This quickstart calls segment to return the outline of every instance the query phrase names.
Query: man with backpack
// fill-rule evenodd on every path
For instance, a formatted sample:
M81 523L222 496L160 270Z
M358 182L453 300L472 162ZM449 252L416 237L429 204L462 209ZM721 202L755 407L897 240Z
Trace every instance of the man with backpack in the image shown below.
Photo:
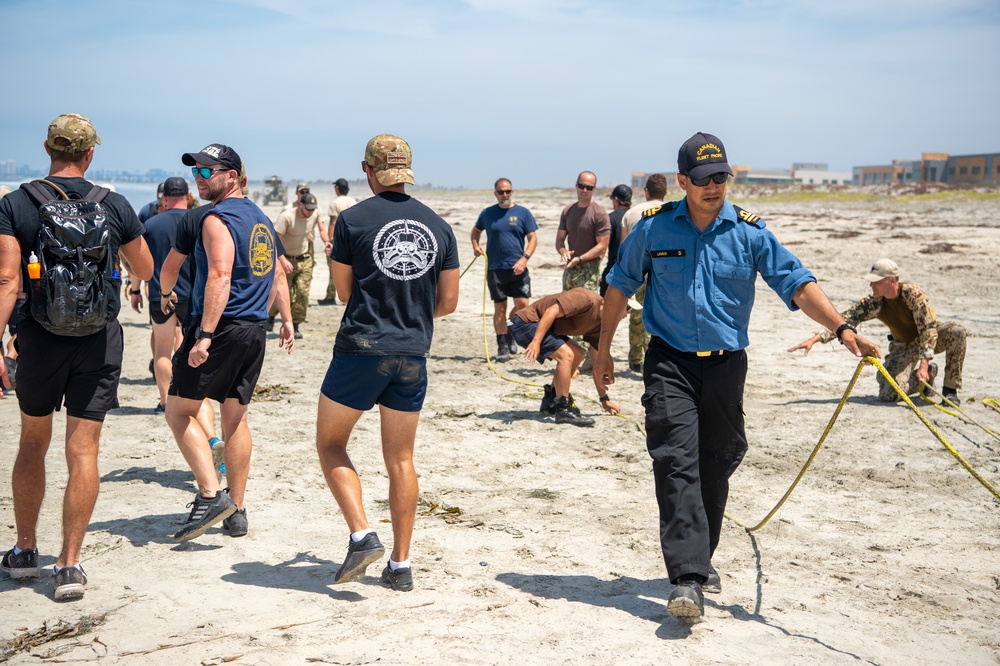
M88 580L80 565L81 548L99 491L98 452L102 423L108 410L118 407L117 392L123 356L123 333L117 317L121 305L119 260L127 264L130 275L149 280L154 264L142 237L143 228L125 197L95 186L84 178L100 139L90 121L79 114L63 114L50 123L44 147L52 162L46 179L26 184L0 201L0 327L9 320L16 298L20 271L27 289L18 338L17 396L21 414L20 443L11 478L17 538L15 547L3 554L0 569L12 579L39 577L36 527L45 490L45 456L51 440L53 412L66 405L66 454L68 477L63 504L63 544L53 571L56 600L82 596ZM0 384L9 386L6 369L0 366Z

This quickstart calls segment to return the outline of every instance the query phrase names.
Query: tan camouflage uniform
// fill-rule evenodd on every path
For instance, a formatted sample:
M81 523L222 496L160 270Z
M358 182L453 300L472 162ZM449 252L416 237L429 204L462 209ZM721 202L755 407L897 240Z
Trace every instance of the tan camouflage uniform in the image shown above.
M883 365L899 386L909 394L916 392L921 386L915 374L921 357L931 359L936 354L945 353L946 361L943 386L959 390L962 386L962 372L966 350L966 329L953 321L938 323L935 313L923 291L916 285L899 282L899 297L911 314L918 333L917 338L908 342L896 341L891 334L889 349L883 361ZM855 325L876 318L884 322L882 311L885 299L881 297L869 296L841 314L846 321ZM879 400L886 402L894 402L900 400L899 396L879 372L877 379L879 384ZM821 342L829 342L837 337L834 333L826 329L821 335Z
M629 343L628 360L630 366L638 365L642 365L649 343L650 337L644 326L642 318L642 310L630 310L629 315ZM640 304L644 304L645 284L639 288L634 297Z
M293 324L297 326L303 322L306 318L312 278L315 261L312 253L307 253L298 257L286 257L292 265L293 269L286 277L291 300L291 311ZM273 303L268 316L273 317L278 314L277 304Z
M575 266L564 269L562 280L562 288L564 292L577 287L584 287L596 293L600 293L600 260L596 260L585 264L580 264L577 261Z

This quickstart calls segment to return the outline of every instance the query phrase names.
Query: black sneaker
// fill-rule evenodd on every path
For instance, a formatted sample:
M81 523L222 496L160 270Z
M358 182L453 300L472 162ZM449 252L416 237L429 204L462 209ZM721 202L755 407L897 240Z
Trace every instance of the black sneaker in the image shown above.
M181 530L174 534L173 538L177 541L182 542L197 538L206 532L208 528L217 523L224 520L234 513L237 509L235 504L224 490L219 490L214 498L202 498L200 493L196 494L195 500L186 506L192 507L190 515Z
M333 305L337 304L336 298L322 298L317 300L317 304L322 306Z
M83 597L87 583L87 578L85 572L80 568L73 566L66 566L53 573L53 580L55 587L55 593L54 595L56 600L64 600Z
M701 583L694 580L681 580L670 594L667 606L667 611L671 616L686 618L700 617L704 612L704 600Z
M555 413L554 405L556 397L554 386L548 384L543 386L544 393L539 410L541 414L550 415L554 415Z
M518 346L515 341L512 334L508 332L506 335L508 346L509 351L512 356L518 354Z
M943 397L957 404L959 400L957 389L950 387L943 387L941 393Z
M293 325L294 333L294 339L303 339L303 334L300 332L298 323Z
M245 536L248 532L248 523L246 515L246 508L236 511L227 518L223 520L223 529L227 531L230 537L240 537Z
M713 565L710 565L710 572L706 581L702 585L702 589L704 593L718 594L722 592L721 577L715 569Z
M39 576L38 557L38 553L37 548L29 550L23 550L19 553L15 555L13 549L6 552L0 562L0 569L10 578L15 580Z
M633 372L640 374L644 373L643 372L643 362L629 362L629 369Z
M161 403L154 408L154 415L165 415L165 411L166 405Z
M587 427L592 426L597 422L592 418L582 416L579 409L565 397L557 397L554 405L555 415L555 422L558 424L569 424L581 427Z
M356 581L365 575L367 566L381 558L385 552L385 548L380 542L375 532L371 532L358 542L349 539L348 552L342 564L335 575L334 583L342 583Z
M389 585L393 590L400 591L410 591L414 588L411 568L399 568L393 572L387 564L381 575L381 581Z

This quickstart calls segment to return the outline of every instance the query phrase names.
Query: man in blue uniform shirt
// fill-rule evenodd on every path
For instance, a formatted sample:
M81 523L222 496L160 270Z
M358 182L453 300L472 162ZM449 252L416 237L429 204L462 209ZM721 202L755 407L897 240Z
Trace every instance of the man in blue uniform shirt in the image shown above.
M742 402L747 365L748 325L754 298L754 282L758 272L791 310L801 309L811 319L836 332L839 339L855 356L881 356L878 346L862 337L840 316L807 268L779 243L760 218L726 201L727 183L732 174L722 142L713 135L697 133L682 145L678 154L678 182L686 197L647 211L622 244L617 262L608 277L600 346L593 372L610 384L614 382L610 345L629 298L646 282L647 288L642 320L652 337L644 366L647 447L651 457L660 516L661 547L670 580L676 586L668 600L668 613L685 618L703 615L703 590L721 592L721 581L710 560L718 544L728 495L728 480L747 451Z

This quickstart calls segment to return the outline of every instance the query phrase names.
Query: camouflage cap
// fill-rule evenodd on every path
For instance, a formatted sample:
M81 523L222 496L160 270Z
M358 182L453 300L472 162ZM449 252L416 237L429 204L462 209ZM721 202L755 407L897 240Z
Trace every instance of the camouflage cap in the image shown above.
M381 134L374 137L368 142L365 153L365 162L372 168L379 183L387 187L403 183L414 184L414 178L412 170L412 155L409 145L402 138L389 134Z
M72 113L60 115L49 124L46 144L52 149L68 153L82 153L101 141L89 119L79 114Z

